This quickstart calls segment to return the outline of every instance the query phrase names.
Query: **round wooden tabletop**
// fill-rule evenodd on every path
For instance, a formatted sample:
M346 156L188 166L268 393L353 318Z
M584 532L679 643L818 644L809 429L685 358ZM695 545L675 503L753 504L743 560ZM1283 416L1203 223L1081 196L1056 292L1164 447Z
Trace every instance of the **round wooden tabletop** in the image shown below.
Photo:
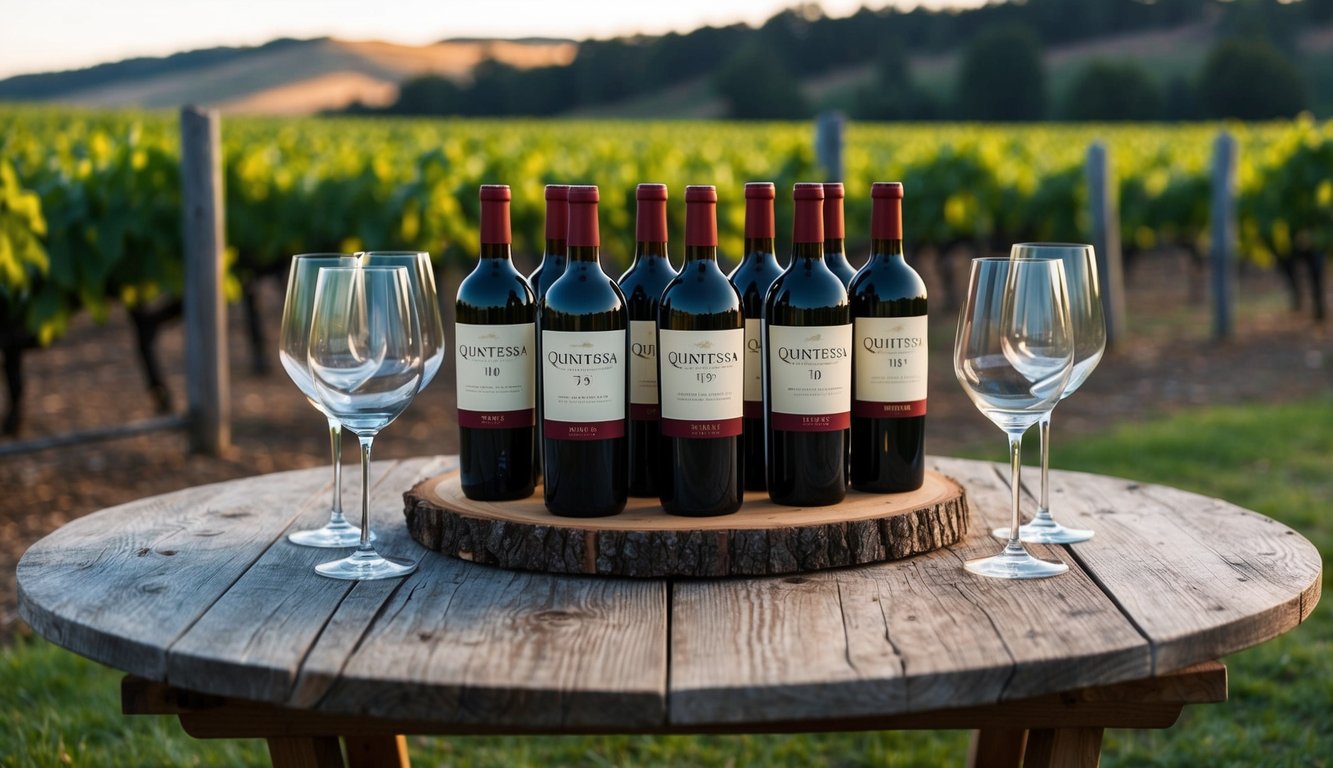
M894 562L796 575L699 580L626 579L516 572L465 562L423 549L409 538L402 513L405 490L456 465L452 456L377 463L372 472L373 523L384 552L421 559L419 571L405 579L351 584L319 577L312 568L336 553L290 545L286 530L319 525L327 515L330 473L325 467L197 487L116 507L75 520L31 547L18 566L20 611L35 631L70 650L135 675L192 690L334 713L363 714L489 728L608 731L791 721L813 722L985 704L1160 674L1241 650L1281 634L1306 618L1319 598L1321 562L1315 547L1288 527L1232 504L1173 489L1088 474L1054 472L1052 502L1060 520L1097 531L1094 540L1066 547L1033 547L1039 555L1069 562L1070 574L1020 583L990 580L963 572L961 561L999 550L986 531L1007 521L1007 471L996 464L936 457L928 465L964 485L973 518L966 537L950 548ZM343 497L354 500L359 489L349 481Z

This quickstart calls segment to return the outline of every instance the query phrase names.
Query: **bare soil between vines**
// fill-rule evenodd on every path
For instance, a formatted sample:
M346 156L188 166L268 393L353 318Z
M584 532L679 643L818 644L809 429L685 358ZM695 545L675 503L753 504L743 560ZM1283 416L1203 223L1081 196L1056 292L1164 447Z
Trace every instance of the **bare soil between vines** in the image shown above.
M1127 277L1127 334L1106 356L1081 391L1058 408L1053 445L1118 425L1144 423L1180 409L1206 405L1284 402L1333 393L1333 331L1289 310L1285 292L1275 274L1251 269L1240 279L1234 337L1224 342L1211 339L1211 308L1206 301L1190 300L1200 279L1177 254L1156 254L1141 259ZM163 431L135 437L0 457L0 642L25 629L17 616L15 569L21 554L38 539L73 519L116 504L192 486L251 475L328 464L328 444L322 421L282 372L273 343L279 327L282 287L270 284L263 289L268 375L253 374L240 307L229 308L232 450L222 459L191 454L182 431ZM103 326L82 316L62 341L25 357L24 440L146 419L156 415L139 370L130 324L115 310ZM950 357L956 312L937 303L931 322L931 378L927 449L938 455L993 445L996 460L1004 458L1000 432L968 402L954 379ZM453 366L450 358L434 383L376 443L376 459L457 452ZM158 346L178 412L185 404L183 330L176 323L164 330ZM378 510L378 525L401 524L400 510ZM929 262L922 269L933 296L943 297ZM457 278L440 293L452 297Z

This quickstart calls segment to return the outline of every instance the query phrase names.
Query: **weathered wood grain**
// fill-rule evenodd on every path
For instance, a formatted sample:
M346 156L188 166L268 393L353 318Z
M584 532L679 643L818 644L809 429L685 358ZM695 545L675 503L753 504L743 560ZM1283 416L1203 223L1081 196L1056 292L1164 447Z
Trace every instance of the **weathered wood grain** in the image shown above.
M1152 643L1156 673L1239 651L1294 628L1309 615L1320 595L1322 563L1313 545L1287 526L1229 503L1172 488L1083 473L1055 471L1052 475L1052 508L1058 519L1074 526L1094 528L1095 538L1071 548L1072 555L1115 600Z
M841 505L798 509L773 503L762 493L749 493L739 513L706 519L666 515L654 499L631 499L624 512L612 517L589 519L558 518L545 510L540 489L529 499L500 503L474 501L463 495L456 471L424 482L405 494L405 514L412 537L425 547L470 561L514 569L554 573L591 574L645 578L788 574L905 558L954 544L967 528L967 507L963 488L946 476L928 472L922 489L909 493L885 495L851 492Z
M35 631L65 648L108 665L152 679L166 679L165 650L235 583L279 536L297 514L328 494L328 469L282 473L188 489L116 507L73 521L28 549L17 567L19 613Z
M1009 492L992 464L940 460L934 468L958 479L966 487L974 519L973 531L949 550L900 562L784 579L676 584L672 608L671 718L673 723L726 722L755 717L758 711L774 719L817 719L835 714L855 717L988 703L1149 674L1150 654L1146 641L1103 592L1078 569L1057 579L1013 583L974 576L962 570L962 561L992 553L1002 546L986 533L1008 515Z
M371 629L344 663L324 666L327 655L311 656L304 671L310 685L322 676L328 690L317 706L322 711L399 718L424 718L459 723L561 728L600 726L651 728L664 720L667 669L666 583L565 577L500 570L433 555L391 596Z
M1094 540L1067 548L1033 548L1039 555L1070 561L1071 574L1036 582L999 582L964 573L961 561L998 550L988 528L1007 522L1006 472L996 464L937 458L931 468L963 483L975 520L967 537L950 548L900 561L796 576L676 581L559 576L499 570L419 550L403 524L378 527L386 552L420 552L422 569L406 579L326 587L308 568L323 553L289 546L281 537L290 525L321 522L329 493L327 468L257 477L155 497L80 518L35 545L18 565L21 613L39 633L82 654L149 679L257 697L311 715L354 717L361 713L437 726L440 732L822 729L869 723L952 723L947 712L1144 677L1239 650L1288 630L1310 613L1319 597L1320 555L1301 535L1252 512L1182 491L1075 473L1055 472L1052 488L1057 517L1098 531ZM438 464L415 459L376 466L381 520L395 519L389 497ZM1178 705L1112 704L1117 724L1167 723ZM990 709L993 727L1044 727L1005 720L1005 706ZM873 531L847 536L846 549L872 548ZM188 728L205 728L206 713L195 713ZM1102 719L1065 724L1098 726Z
M316 564L344 557L351 550L302 547L290 543L283 535L169 648L166 679L180 687L216 694L266 701L287 701L302 661L354 584L319 576L313 571ZM417 559L423 552L409 541L395 541L389 531L403 526L396 510L403 489L454 464L443 459L377 462L372 466L371 525L381 539L376 548L386 555ZM310 502L293 524L291 529L314 528L328 520L328 491ZM360 492L359 472L344 485L348 508L359 510ZM351 516L359 525L359 513Z

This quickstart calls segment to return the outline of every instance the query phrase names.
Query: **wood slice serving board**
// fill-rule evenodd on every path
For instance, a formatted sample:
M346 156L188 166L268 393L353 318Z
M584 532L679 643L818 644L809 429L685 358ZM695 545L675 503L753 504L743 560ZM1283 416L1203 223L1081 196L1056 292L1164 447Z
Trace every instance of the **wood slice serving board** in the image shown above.
M905 494L870 494L850 491L845 501L833 506L804 508L774 504L765 493L748 493L740 511L728 516L696 518L667 515L656 500L630 498L624 513L599 519L554 517L545 509L541 487L528 499L502 502L477 502L463 495L457 470L421 482L404 495L407 526L412 538L427 548L462 559L507 568L555 573L639 577L709 577L784 574L899 559L945 547L958 541L967 530L968 515L964 488L951 478L927 470L923 488Z

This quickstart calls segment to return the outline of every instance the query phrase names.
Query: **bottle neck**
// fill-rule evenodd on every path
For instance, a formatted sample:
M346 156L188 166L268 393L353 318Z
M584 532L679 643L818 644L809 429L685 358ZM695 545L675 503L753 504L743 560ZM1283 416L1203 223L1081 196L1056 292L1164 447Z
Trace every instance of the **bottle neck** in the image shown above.
M512 249L510 243L482 243L480 247L479 257L483 260L502 260L507 261L511 260Z
M566 238L569 212L567 202L563 200L552 200L547 203L545 234L548 244L557 241L563 243Z
M842 238L831 238L824 241L824 251L827 260L839 259L846 262L845 249L845 240Z
M793 243L792 250L792 262L794 263L800 260L818 261L823 263L824 259L824 247L823 242L799 242Z
M698 262L711 262L716 263L718 250L716 245L709 246L699 245L687 245L685 248L685 264L690 264Z
M543 256L543 263L553 262L558 263L563 262L566 257L567 244L565 239L547 238L545 246L545 250Z
M771 257L776 261L775 238L771 236L763 237L748 237L744 237L744 253L743 260L760 259Z
M571 201L568 206L569 214L569 222L566 234L568 260L570 264L577 262L599 262L600 241L598 217L598 206L596 202L584 201L575 202Z
M884 261L904 258L904 248L903 239L876 238L871 241L871 260L877 260Z
M635 251L635 263L637 264L657 259L665 261L668 260L668 247L666 242L658 241L637 241Z
M567 267L579 264L589 264L600 265L600 246L590 245L577 246L571 245L567 247Z

